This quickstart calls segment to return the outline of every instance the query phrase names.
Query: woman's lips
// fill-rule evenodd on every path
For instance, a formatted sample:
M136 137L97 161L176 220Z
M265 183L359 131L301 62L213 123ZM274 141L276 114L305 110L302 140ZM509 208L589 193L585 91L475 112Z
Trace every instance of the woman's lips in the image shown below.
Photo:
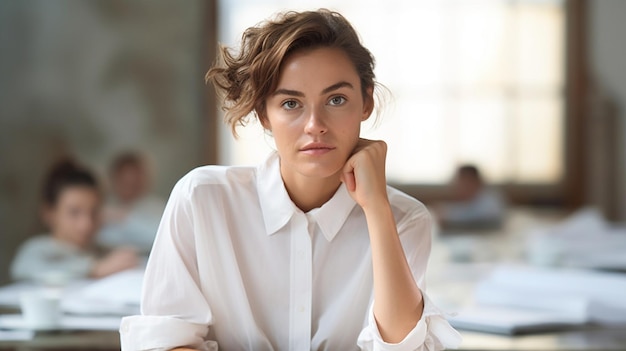
M322 143L311 143L304 146L304 147L300 149L300 152L304 153L304 154L316 156L325 154L335 149L335 147L331 145Z

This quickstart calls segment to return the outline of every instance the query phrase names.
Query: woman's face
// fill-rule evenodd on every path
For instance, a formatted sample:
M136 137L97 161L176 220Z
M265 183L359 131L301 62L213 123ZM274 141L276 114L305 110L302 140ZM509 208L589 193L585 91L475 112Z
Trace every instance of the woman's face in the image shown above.
M86 186L72 186L62 190L55 205L45 210L45 219L50 228L52 235L59 239L73 244L80 247L86 247L90 245L99 227L99 213L101 200L98 192L93 188Z
M297 51L286 58L282 65L277 89L266 101L266 120L263 125L272 132L281 161L281 174L285 180L298 175L306 177L326 178L338 175L359 140L361 122L369 117L373 108L373 103L371 97L365 104L361 88L360 79L351 61L341 49L333 48L319 48L311 50Z

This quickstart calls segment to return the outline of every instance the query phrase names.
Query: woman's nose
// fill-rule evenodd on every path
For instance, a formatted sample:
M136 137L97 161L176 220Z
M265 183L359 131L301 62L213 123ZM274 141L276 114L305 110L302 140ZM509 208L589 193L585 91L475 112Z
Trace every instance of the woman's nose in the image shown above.
M327 132L328 128L325 122L325 115L323 109L319 108L314 108L310 110L310 111L306 121L305 130L306 134L324 134Z

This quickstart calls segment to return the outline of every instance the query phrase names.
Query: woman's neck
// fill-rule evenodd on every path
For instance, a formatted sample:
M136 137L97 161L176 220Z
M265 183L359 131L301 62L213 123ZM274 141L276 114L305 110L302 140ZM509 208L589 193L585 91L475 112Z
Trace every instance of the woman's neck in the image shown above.
M281 175L286 189L291 199L297 207L305 213L315 208L321 207L326 202L331 199L341 184L338 173L329 177L323 178L306 177L298 174L286 173L281 171Z

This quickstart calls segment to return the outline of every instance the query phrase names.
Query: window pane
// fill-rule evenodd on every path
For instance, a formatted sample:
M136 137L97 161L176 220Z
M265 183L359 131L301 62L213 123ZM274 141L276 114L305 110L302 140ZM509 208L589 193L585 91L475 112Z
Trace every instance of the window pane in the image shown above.
M447 137L448 122L445 117L444 105L442 100L437 98L423 99L413 99L409 96L396 95L396 104L387 107L385 115L377 128L373 129L367 125L361 132L365 138L386 140L388 147L387 172L390 181L412 183L416 182L429 183L437 183L448 176L449 170L447 166L450 153L450 148L445 141Z
M501 86L509 68L507 64L507 55L511 52L510 31L510 6L501 1L470 1L462 2L458 1L451 4L445 33L442 39L446 44L447 50L448 64L445 70L449 71L446 83L467 88L474 88L480 86Z
M559 180L562 176L563 171L562 162L563 132L562 113L562 103L556 99L521 98L515 105L516 114L515 119L514 137L516 140L514 157L516 166L513 181L524 183L549 183Z
M377 59L376 73L378 80L392 91L392 98L384 105L380 125L373 129L369 120L362 128L363 137L385 140L389 146L387 165L389 181L405 183L438 184L447 182L458 163L476 163L490 180L498 182L553 183L559 181L563 171L563 87L564 13L562 1L552 0L439 0L427 1L393 0L382 2L373 0L332 2L315 0L308 3L307 9L325 7L340 11L355 26L363 41ZM236 45L244 29L283 9L303 9L297 0L275 0L271 1L238 0L221 3L224 20L221 41L228 45ZM256 163L272 149L272 140L257 125L239 129L241 141L233 141L228 132L222 132L221 162L229 164Z
M517 43L515 50L514 84L519 85L523 89L553 89L562 87L564 78L563 62L564 42L564 19L562 7L557 4L538 2L522 2L515 6L516 12L516 31L514 39Z
M458 108L455 123L457 127L456 132L451 142L455 143L456 154L454 160L457 164L470 163L478 165L488 180L497 182L506 180L508 167L507 160L509 153L507 140L509 119L507 118L506 101L502 96L493 95L491 96L467 97L458 102Z

